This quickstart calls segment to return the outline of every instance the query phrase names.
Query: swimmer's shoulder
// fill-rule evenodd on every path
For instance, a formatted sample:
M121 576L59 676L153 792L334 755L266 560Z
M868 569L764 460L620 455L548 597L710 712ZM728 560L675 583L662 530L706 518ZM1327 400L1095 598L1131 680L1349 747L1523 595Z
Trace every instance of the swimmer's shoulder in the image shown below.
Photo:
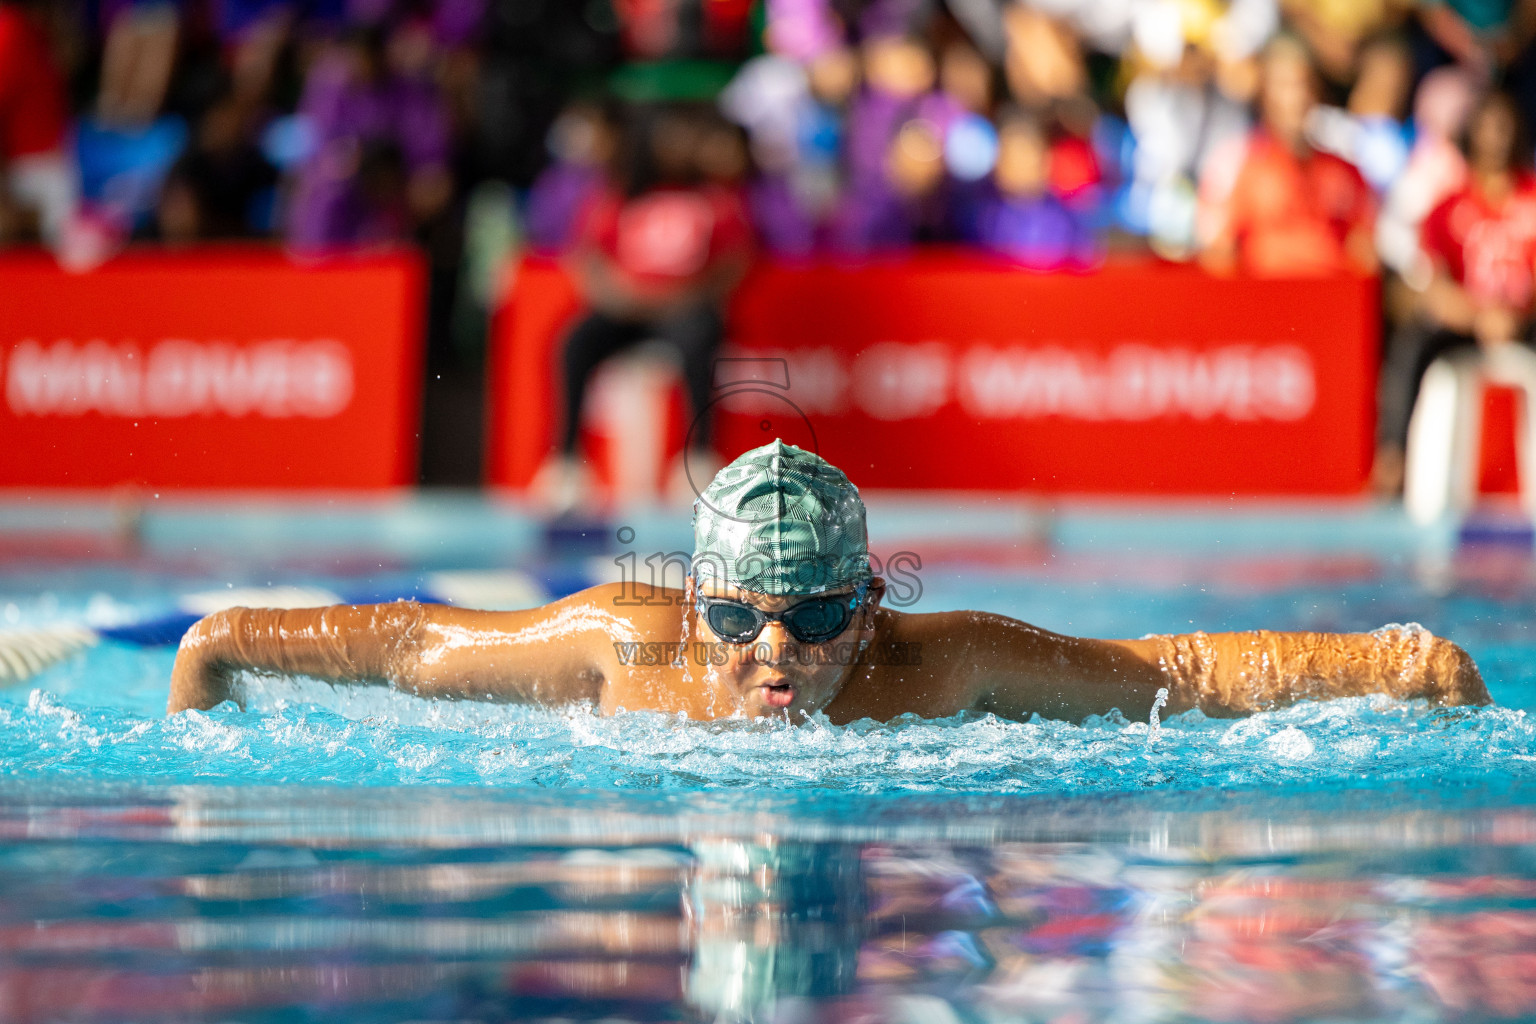
M923 645L937 655L956 654L973 644L988 620L994 619L1016 625L1022 625L1005 617L971 611L911 612L882 608L879 613L880 637L885 640Z
M596 585L574 593L554 603L550 607L585 607L629 621L647 636L652 629L665 629L669 638L675 637L684 604L684 591L678 588L660 587L634 582L615 582Z
M861 667L826 710L830 720L840 724L865 718L886 722L907 713L925 717L947 717L970 708L976 699L966 656L967 638L956 633L956 613L915 613L883 608L878 612L876 636L872 645L861 654Z
M977 707L1001 664L1025 669L1055 652L1056 635L1003 615L970 610L918 613L881 608L876 642L866 655L870 668L850 682L850 688L828 712L835 722L865 717L886 720L908 712L927 717L944 717Z
M513 633L539 624L568 619L574 613L581 622L597 628L598 634L632 631L648 639L657 629L670 637L676 635L681 616L683 590L630 583L610 583L588 587L542 605L515 611L482 611L447 605L424 605L433 621L455 626L467 626Z

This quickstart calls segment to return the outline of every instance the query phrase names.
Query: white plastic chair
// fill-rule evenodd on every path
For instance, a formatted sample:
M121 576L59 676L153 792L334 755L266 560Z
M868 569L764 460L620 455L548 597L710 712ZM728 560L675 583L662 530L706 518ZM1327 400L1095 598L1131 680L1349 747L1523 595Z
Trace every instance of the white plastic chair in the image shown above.
M1536 518L1536 416L1531 415L1536 394L1536 352L1522 345L1508 344L1489 352L1474 350L1451 353L1436 360L1425 373L1411 420L1406 451L1404 502L1411 519L1425 525L1471 510L1477 499L1478 457L1481 443L1484 390L1490 383L1515 388L1520 394L1516 441L1521 487L1520 499L1527 513Z

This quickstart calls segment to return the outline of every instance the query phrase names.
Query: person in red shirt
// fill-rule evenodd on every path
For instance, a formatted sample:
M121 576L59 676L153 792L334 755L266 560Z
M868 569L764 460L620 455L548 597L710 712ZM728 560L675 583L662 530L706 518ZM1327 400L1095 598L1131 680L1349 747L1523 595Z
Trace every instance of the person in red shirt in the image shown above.
M77 191L72 165L64 153L67 117L63 84L42 35L21 6L0 0L0 242L30 233L23 220L36 218L36 231L47 241L55 241L77 204Z
M587 208L569 262L588 311L569 333L564 348L565 421L554 489L569 493L575 469L578 432L585 391L595 369L606 359L648 338L664 342L677 350L695 417L690 442L696 450L708 451L710 423L703 413L711 401L713 360L723 337L723 304L745 272L753 240L738 191L705 176L697 158L709 133L702 116L675 107L642 112L631 126L630 139L621 149L620 183L601 192Z
M1352 165L1333 155L1314 150L1306 139L1304 123L1317 98L1316 70L1303 44L1282 36L1268 47L1261 66L1260 125L1248 138L1234 179L1219 161L1208 166L1202 188L1204 250L1201 262L1216 272L1240 271L1260 277L1319 277L1346 271L1374 273L1377 267L1374 246L1374 198L1368 185Z
M1495 92L1482 99L1472 114L1463 144L1470 170L1467 184L1434 207L1421 226L1421 246L1434 265L1433 277L1422 297L1420 316L1405 323L1391 341L1381 379L1376 486L1387 493L1399 490L1408 424L1424 372L1436 358L1452 349L1477 345L1487 348L1517 342L1531 343L1533 306L1536 302L1536 178L1531 169L1531 148L1517 104L1508 94Z

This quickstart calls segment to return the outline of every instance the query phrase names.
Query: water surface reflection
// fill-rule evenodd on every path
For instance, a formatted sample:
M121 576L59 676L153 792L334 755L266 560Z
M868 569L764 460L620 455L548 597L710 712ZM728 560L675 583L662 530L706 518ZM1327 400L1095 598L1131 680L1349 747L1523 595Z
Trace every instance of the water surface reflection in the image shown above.
M1485 1020L1536 1017L1536 808L1503 794L1152 795L1146 799L790 801L717 795L649 801L596 796L194 787L148 792L11 792L0 805L0 1021L274 1021L748 1020L782 1022Z

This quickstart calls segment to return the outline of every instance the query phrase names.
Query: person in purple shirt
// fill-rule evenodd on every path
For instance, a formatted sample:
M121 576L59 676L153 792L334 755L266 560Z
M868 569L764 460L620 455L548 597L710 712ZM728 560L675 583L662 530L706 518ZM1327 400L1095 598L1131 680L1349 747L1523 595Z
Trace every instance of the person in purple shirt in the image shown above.
M1050 144L1042 124L1032 116L1016 107L1002 113L998 131L998 155L990 189L978 202L973 218L976 243L1007 256L1024 267L1039 270L1087 269L1102 260L1097 240L1084 214L1064 203L1051 189L1049 181Z
M616 134L614 118L599 105L588 101L576 101L567 106L551 127L547 146L553 159L535 181L528 195L525 229L529 243L536 250L553 253L562 252L573 242L583 210L607 185L607 170L614 156Z
M953 196L952 184L946 180L941 138L932 123L914 118L898 128L886 151L881 176L850 187L844 194L829 226L828 247L834 252L847 256L906 249L916 242L945 240L952 220L950 207Z
M889 35L867 39L862 46L865 87L854 100L848 122L846 142L849 181L856 188L885 177L888 149L901 127L914 120L929 122L941 143L953 121L964 113L958 102L948 95L934 91L937 73L934 58L926 43L915 36Z
M298 174L286 219L290 244L308 249L399 240L442 210L451 196L449 115L440 92L427 70L412 59L422 51L401 34L427 30L423 24L410 23L395 30L396 38L388 40L379 28L355 29L316 61L309 74L299 110L313 132L314 148Z
M440 45L450 48L468 47L475 44L485 21L487 0L437 0L432 5L432 24L435 38Z

